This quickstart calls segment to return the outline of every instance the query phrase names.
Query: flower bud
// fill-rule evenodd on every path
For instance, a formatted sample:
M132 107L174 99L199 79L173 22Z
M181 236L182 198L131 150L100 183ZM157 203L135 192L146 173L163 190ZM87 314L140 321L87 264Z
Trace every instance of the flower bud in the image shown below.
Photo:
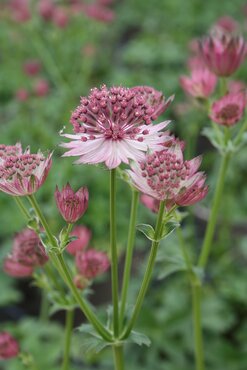
M7 332L1 332L0 335L0 360L3 360L15 357L18 355L19 351L19 345L15 338L14 338Z
M69 183L62 189L61 193L57 186L56 188L55 195L56 203L61 215L67 223L75 223L85 212L88 206L88 198L89 196L87 188L81 187L75 194L73 191Z

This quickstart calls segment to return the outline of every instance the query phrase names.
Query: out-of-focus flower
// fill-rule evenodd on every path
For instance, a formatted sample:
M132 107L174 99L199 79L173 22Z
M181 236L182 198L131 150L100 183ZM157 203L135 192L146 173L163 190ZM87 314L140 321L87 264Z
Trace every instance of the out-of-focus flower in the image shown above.
M91 238L91 232L87 227L83 226L76 226L72 231L70 234L70 236L74 236L78 238L77 239L69 243L66 249L70 254L75 255L79 251L84 250L87 246Z
M41 68L41 64L39 60L33 59L34 60L29 60L24 63L23 68L24 71L26 75L30 76L34 76L38 74L40 72Z
M0 164L0 190L8 194L15 196L23 196L30 195L36 192L42 185L46 179L50 169L52 162L51 155L50 153L46 159L40 151L36 154L30 154L29 148L23 154L14 156L7 157L4 162Z
M198 69L202 69L206 68L206 66L202 58L198 55L196 56L194 56L188 59L187 63L188 69L192 71Z
M153 119L153 115L157 116L157 108L156 101L153 106L150 100L150 94L143 94L135 90L122 87L112 87L108 89L105 85L100 89L96 88L92 89L89 97L81 97L81 103L72 114L71 119L75 134L63 134L61 135L72 140L68 143L63 143L62 146L69 149L63 156L81 156L75 163L79 164L84 163L94 164L104 162L109 169L116 168L121 162L128 163L129 158L135 161L143 159L144 153L150 148L158 151L159 145L165 141L165 133L159 132L166 127L169 121L163 122L155 125L151 124ZM167 107L168 103L163 99L158 104L160 112L162 104Z
M215 29L217 30L215 31L220 30L223 32L226 32L233 33L238 31L239 29L239 25L232 17L228 16L224 16L220 18L219 18L216 23L213 27L213 31Z
M18 156L22 154L22 147L20 143L16 143L18 144L12 145L7 146L9 145L0 144L0 166L8 157L17 156Z
M47 256L38 236L33 230L29 229L25 229L19 233L15 236L11 253L5 258L3 268L6 273L14 277L28 277L32 275L35 268L42 266L48 261L48 256Z
M132 170L127 171L129 174L134 186L142 192L152 197L157 200L161 200L166 201L166 206L169 208L174 205L185 206L191 205L199 201L205 197L208 191L208 187L204 185L205 183L205 175L201 172L197 172L201 162L201 157L197 157L189 161L184 161L182 151L180 145L174 145L166 150L155 152L151 154L147 154L145 160L137 164L132 164L131 166Z
M16 357L18 355L19 351L19 345L16 339L9 333L4 331L5 332L0 332L0 360L4 360Z
M83 276L79 274L78 274L74 276L73 281L76 287L81 290L85 289L89 284L89 280L87 279Z
M96 4L83 4L83 10L86 16L87 16L98 21L106 23L111 23L115 18L115 12L108 8L99 4L95 3Z
M47 95L48 95L50 88L49 82L47 80L43 79L38 79L34 84L33 88L35 95L39 97L43 97Z
M69 17L66 11L67 10L62 7L56 6L53 13L52 20L55 25L60 28L64 28L68 25L69 21Z
M64 219L67 223L75 223L84 214L87 209L88 205L88 197L89 199L88 188L82 187L76 192L73 191L69 183L63 187L61 193L56 186L55 196L57 207L60 213Z
M206 68L195 68L197 69L193 69L191 73L191 77L183 76L180 77L180 84L184 91L188 94L194 97L199 98L207 98L213 93L217 83L217 77L211 72Z
M203 58L205 63L210 70L218 76L225 77L232 75L239 67L245 58L247 51L247 47L245 41L242 36L234 36L228 33L216 32L215 34L203 39L200 44L201 54Z
M144 194L142 194L140 198L141 203L148 208L153 212L156 213L158 212L159 208L160 201L148 195Z
M54 13L55 7L55 5L53 1L51 0L39 0L38 5L37 3L38 11L39 15L46 21L48 21L52 19Z
M247 89L247 87L244 82L237 80L232 80L228 81L228 89L229 93L237 93L243 91L241 92L245 92Z
M21 88L17 90L15 94L16 99L21 102L23 102L27 101L29 97L29 93L27 89L23 88Z
M9 5L10 11L11 9L11 14L13 18L15 21L20 23L24 23L30 20L31 16L31 13L29 7L29 0L10 0Z
M240 121L243 116L244 110L247 103L246 96L245 92L241 91L236 93L230 93L224 96L220 99L214 102L211 109L210 118L215 122L221 125L226 126L231 126L235 124Z
M79 251L76 255L76 266L80 274L84 277L88 279L92 279L106 271L109 267L110 263L109 259L105 253L101 251L98 251L94 249L89 249L86 251Z

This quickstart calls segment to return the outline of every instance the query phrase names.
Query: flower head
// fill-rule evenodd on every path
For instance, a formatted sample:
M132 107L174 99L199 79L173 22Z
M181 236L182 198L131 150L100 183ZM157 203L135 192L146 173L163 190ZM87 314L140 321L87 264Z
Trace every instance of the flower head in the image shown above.
M240 91L235 93L229 93L213 103L211 110L210 118L215 122L221 125L226 126L231 126L235 124L240 121L242 117L247 103L246 96L245 92Z
M5 159L3 163L0 162L0 190L8 194L15 196L24 196L32 194L36 192L41 186L44 182L49 172L52 162L51 157L51 153L46 159L40 151L36 154L30 154L29 149L28 149L22 154L9 156Z
M164 133L159 132L167 126L168 122L163 122L156 125L151 124L153 120L158 114L167 103L159 95L158 104L155 96L154 89L152 93L145 93L138 88L134 88L130 89L121 87L112 87L108 89L105 85L99 89L97 88L92 89L89 97L81 97L81 103L72 114L71 118L71 122L74 128L75 135L65 134L61 135L73 140L67 143L61 145L70 150L63 155L66 156L81 156L75 163L87 163L92 164L104 162L109 169L116 168L121 162L128 163L129 158L137 161L144 158L144 153L149 147L154 150L158 150L160 143L164 142Z
M107 256L104 252L95 250L91 248L86 251L79 251L76 255L76 266L80 274L87 279L92 279L101 274L107 270L110 264L109 260Z
M201 162L201 158L197 157L189 161L184 161L182 151L180 145L175 145L167 149L157 152L151 154L147 154L145 160L137 164L132 164L132 170L127 170L133 182L135 187L145 194L150 196L157 200L161 200L166 201L166 206L169 207L176 205L184 206L191 205L202 199L206 196L208 189L204 184L205 182L205 175L201 172L197 172Z
M242 36L235 36L229 33L221 32L219 31L214 34L204 39L200 44L201 54L203 58L205 63L210 70L218 76L225 77L232 75L239 67L245 58L247 50L247 46Z
M0 360L5 360L11 358L13 358L17 356L19 352L19 345L15 338L10 334L7 332L0 332Z
M24 62L23 69L26 75L30 76L34 76L38 74L40 72L41 68L41 64L39 60L35 59L31 60L27 60L25 63Z
M91 232L87 227L83 226L76 226L72 231L70 234L70 236L74 236L78 238L77 239L69 243L66 249L68 253L74 255L79 251L84 250L87 246L91 238Z
M200 67L202 68L197 68L193 69L191 73L191 77L183 76L180 77L180 84L184 91L190 95L197 98L206 98L210 96L213 92L215 88L217 81L217 77L205 67Z
M22 154L22 148L20 143L16 143L18 144L12 145L7 146L9 145L0 144L0 165L8 158L14 156L18 156Z
M33 230L29 229L25 229L19 233L15 236L11 253L8 255L4 261L4 270L8 275L16 277L27 277L32 275L35 268L42 266L48 261L48 258L37 234Z
M55 197L57 206L62 216L66 222L71 223L75 223L85 212L87 208L88 204L88 198L89 196L87 188L82 187L76 192L73 191L69 183L65 186L64 186L61 192L59 190L56 186Z

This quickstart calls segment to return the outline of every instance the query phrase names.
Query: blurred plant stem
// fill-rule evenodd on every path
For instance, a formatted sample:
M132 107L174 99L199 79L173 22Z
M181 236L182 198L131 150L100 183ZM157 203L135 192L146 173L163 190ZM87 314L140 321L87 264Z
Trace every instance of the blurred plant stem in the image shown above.
M132 189L132 199L130 216L129 229L127 245L127 249L125 258L125 262L123 278L122 292L121 297L120 320L120 325L124 324L123 323L125 313L126 303L127 296L128 292L130 278L131 268L133 256L133 251L135 239L136 223L138 205L139 197L139 192L134 189Z
M19 197L14 196L13 198L15 201L17 205L17 206L24 217L27 221L28 221L30 217L29 213L23 204L22 199Z
M74 310L72 309L66 311L65 329L64 352L63 359L62 370L69 370L70 357L71 339L73 327L74 319Z
M113 351L115 366L115 370L124 370L124 366L123 351L123 347L122 345L120 346L113 346Z
M49 317L49 302L46 290L42 289L41 292L41 300L40 309L39 320L42 322L47 322Z

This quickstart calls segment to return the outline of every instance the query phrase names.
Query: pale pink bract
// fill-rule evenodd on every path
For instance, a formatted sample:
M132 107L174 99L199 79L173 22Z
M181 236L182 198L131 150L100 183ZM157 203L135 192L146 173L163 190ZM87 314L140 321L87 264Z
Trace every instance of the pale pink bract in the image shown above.
M247 103L245 91L241 91L234 93L229 93L213 103L211 109L210 118L215 122L221 125L226 126L232 126L239 122L243 116L245 108Z
M31 154L28 148L23 154L10 156L5 159L3 163L0 162L0 190L8 194L15 196L23 196L30 195L36 192L42 185L46 179L52 164L51 154L50 153L46 159L40 151L36 154Z
M147 155L144 161L137 164L132 163L131 168L132 169L127 171L131 178L135 187L142 192L158 200L166 201L166 206L169 208L174 205L186 206L194 204L205 197L208 191L208 187L204 185L205 183L205 177L203 172L197 172L201 162L201 157L197 157L189 161L184 161L182 151L179 144L165 150L148 154Z
M95 88L91 90L89 97L82 97L80 106L72 113L71 120L75 134L61 134L72 141L68 142L61 145L69 150L63 156L81 156L75 163L79 164L84 163L92 164L103 163L110 169L115 168L123 162L128 163L130 159L137 161L144 159L144 153L149 149L158 150L161 143L165 141L166 137L165 133L160 131L166 127L169 122L168 121L157 124L152 124L153 119L168 106L171 98L166 102L160 96L158 102L154 97L158 95L153 93L155 90L151 88L150 92L145 91L145 95L139 86L131 89L120 87L112 87L108 89L105 85L99 89Z

